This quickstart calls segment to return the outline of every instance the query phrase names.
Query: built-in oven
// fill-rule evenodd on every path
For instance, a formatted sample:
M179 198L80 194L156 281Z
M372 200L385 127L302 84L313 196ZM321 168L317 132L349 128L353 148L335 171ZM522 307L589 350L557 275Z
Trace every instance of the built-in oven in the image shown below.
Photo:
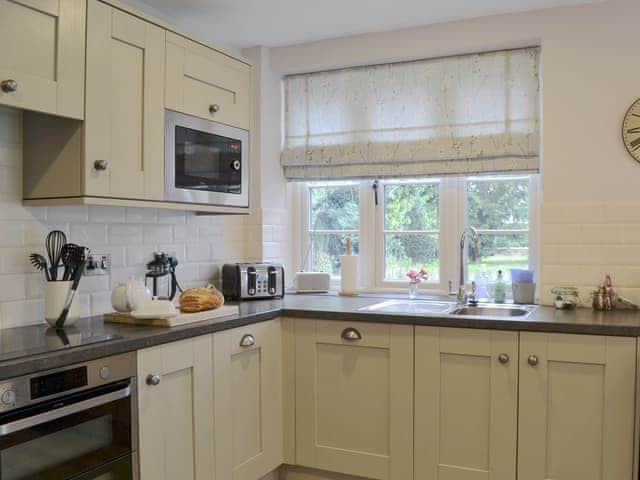
M217 122L179 113L171 110L165 110L165 200L169 201L239 207L249 207L249 135L248 131Z
M129 353L0 382L0 480L38 479L43 480L134 480L137 476L137 421L136 410L135 354Z

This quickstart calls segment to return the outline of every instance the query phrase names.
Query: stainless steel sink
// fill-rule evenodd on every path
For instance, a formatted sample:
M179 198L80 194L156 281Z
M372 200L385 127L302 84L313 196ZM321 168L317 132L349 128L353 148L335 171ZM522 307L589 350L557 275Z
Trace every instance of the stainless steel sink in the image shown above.
M444 313L449 311L452 307L452 303L440 301L422 300L415 300L393 299L362 307L357 310L361 311L394 313L409 314Z
M525 317L531 314L536 306L495 305L494 303L489 305L467 306L456 308L450 311L450 315L471 316L500 318L507 317Z

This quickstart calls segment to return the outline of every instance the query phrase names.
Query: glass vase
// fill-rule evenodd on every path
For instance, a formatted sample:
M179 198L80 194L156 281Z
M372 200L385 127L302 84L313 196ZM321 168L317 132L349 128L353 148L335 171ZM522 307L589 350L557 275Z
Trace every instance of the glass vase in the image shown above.
M408 294L410 299L415 299L417 295L418 291L418 282L410 281L409 284L408 290Z

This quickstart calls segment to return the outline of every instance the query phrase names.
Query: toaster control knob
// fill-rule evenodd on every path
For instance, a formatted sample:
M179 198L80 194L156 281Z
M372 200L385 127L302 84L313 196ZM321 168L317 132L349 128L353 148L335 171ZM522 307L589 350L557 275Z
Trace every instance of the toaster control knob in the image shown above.
M7 406L12 405L16 402L16 393L14 390L10 389L8 390L7 390L2 394L1 399L2 404Z
M234 160L231 165L232 170L237 171L239 171L241 167L241 164L240 160Z
M253 295L255 294L255 290L253 289L249 289L248 291L249 295Z

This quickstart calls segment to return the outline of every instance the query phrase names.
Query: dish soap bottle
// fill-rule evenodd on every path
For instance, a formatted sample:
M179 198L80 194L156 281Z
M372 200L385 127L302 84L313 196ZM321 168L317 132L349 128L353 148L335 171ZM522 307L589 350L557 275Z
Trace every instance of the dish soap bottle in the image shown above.
M503 278L503 274L502 270L498 270L497 278L494 289L494 299L495 303L505 303L506 299L506 286L505 282Z

